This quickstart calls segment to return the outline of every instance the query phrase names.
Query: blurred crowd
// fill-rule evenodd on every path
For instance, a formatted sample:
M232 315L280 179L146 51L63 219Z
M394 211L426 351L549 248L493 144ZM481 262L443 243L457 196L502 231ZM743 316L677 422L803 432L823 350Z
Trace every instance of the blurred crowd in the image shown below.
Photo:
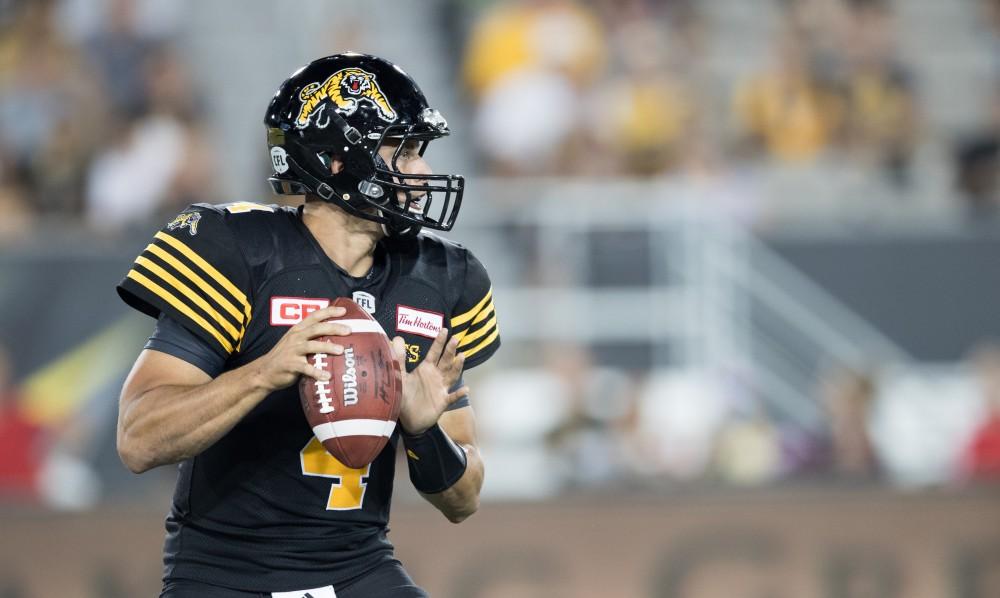
M731 374L686 370L620 370L601 365L581 346L552 346L539 368L499 372L475 393L483 451L490 455L492 490L501 495L528 497L541 494L580 490L673 489L704 486L753 487L778 484L893 485L906 488L951 487L1000 482L1000 347L988 344L972 352L964 364L951 371L928 374L926 379L894 380L891 373L839 365L826 368L813 392L820 415L815 425L802 426L755 395L752 380Z
M25 236L40 218L82 224L99 233L117 231L163 217L189 203L213 198L212 162L215 158L200 124L204 116L199 94L177 49L179 3L133 0L80 1L72 0L20 0L0 4L0 207L6 216L0 224L0 240Z
M538 368L504 368L478 380L474 393L481 446L489 458L489 497L542 498L569 492L667 491L720 486L751 488L780 484L891 485L907 488L950 487L1000 483L1000 346L987 344L972 352L950 381L899 381L882 371L833 366L821 376L814 393L821 415L816 426L802 426L755 396L751 380L694 370L624 370L601 365L583 345L549 346ZM112 493L119 500L162 492L172 473L170 467L141 478L128 477L113 456L113 425L84 422L75 415L55 421L41 421L21 398L24 391L15 384L6 352L0 352L0 503L41 503L53 508L73 510L89 508Z
M832 161L841 172L853 169L880 179L897 194L912 190L915 152L926 143L944 145L955 194L972 217L994 216L1000 203L998 141L1000 119L1000 2L980 0L982 34L991 38L995 63L992 100L986 100L973 132L929 130L923 107L921 83L900 48L898 24L892 0L775 0L760 6L762 14L778 9L768 34L769 59L755 67L753 57L724 57L750 69L727 77L711 66L712 47L726 31L713 31L705 15L706 3L687 0L518 0L488 3L473 20L463 64L463 80L474 111L475 141L488 171L496 175L653 176L665 175L714 176L735 167L756 164L805 167L820 161Z
M716 179L745 167L806 168L824 161L868 173L902 195L915 190L920 149L934 144L960 206L974 223L1000 218L1000 0L978 0L978 25L995 61L991 95L969 130L941 131L930 124L917 71L899 47L898 0L777 0L767 60L734 78L721 78L711 64L714 36L700 0L452 0L472 24L454 32L463 51L457 75L471 111L468 122L480 172L501 177L555 176ZM907 426L914 392L902 392L886 373L832 366L811 391L822 414L820 427L795 426L760 402L738 376L692 371L615 369L602 362L584 345L546 347L540 367L492 372L474 394L493 487L503 493L541 496L572 489L638 487L694 481L751 485L795 480L891 481L947 484L1000 479L1000 349L985 346L961 366L970 371L952 390L966 402L948 431ZM219 156L208 134L205 98L212 91L198 86L183 55L184 3L171 0L0 0L0 229L0 242L27 238L44 222L65 222L106 236L136 228L146 231L191 202L222 202L214 175ZM58 425L43 426L26 411L6 357L0 349L0 497L72 508L92 503L105 471L73 457L72 443ZM503 252L531 254L528 239L506 235ZM522 276L524 285L561 276L556 272ZM75 497L67 501L67 480L74 480ZM609 259L608 269L620 274L620 263ZM627 243L628 231L614 238L614 244ZM364 46L344 29L342 39ZM919 469L934 457L936 470Z
M500 176L550 175L715 178L749 166L805 168L818 163L830 164L845 177L857 171L901 195L916 194L915 163L922 147L949 173L950 191L970 221L995 220L1000 202L1000 0L977 0L976 31L993 57L992 97L984 98L970 130L942 130L927 118L925 90L909 55L901 50L899 22L893 0L769 0L760 11L774 16L762 38L769 47L764 57L729 56L704 2L689 0L523 0L471 2L452 0L444 5L465 17L470 26L451 31L463 53L455 74L472 110L467 128L477 151L479 172ZM207 135L204 97L213 90L198 87L180 50L185 32L184 4L160 0L10 0L0 4L0 204L7 216L0 225L0 240L19 237L38 219L65 220L108 233L157 220L193 201L220 201L212 174L219 155ZM343 32L344 42L364 46L364 40Z
M898 0L779 0L757 3L681 0L516 0L509 2L479 2L473 10L461 66L476 147L485 171L500 177L637 178L641 180L747 180L742 170L812 173L813 177L788 197L808 214L820 201L847 202L838 192L822 193L842 178L867 177L892 200L922 193L919 169L947 171L947 189L933 189L969 224L996 230L1000 195L1000 1L966 2L995 67L971 127L948 128L928 116L928 92L903 44ZM539 491L556 471L559 489L667 486L677 481L755 485L802 481L944 485L1000 479L1000 409L997 350L984 348L948 375L926 374L933 382L896 379L897 373L838 366L823 371L807 394L815 400L819 424L803 427L762 399L749 374L669 370L616 370L581 344L549 350L540 368L496 374L479 398L485 450L507 470L533 482L504 484L511 493ZM763 57L723 56L728 65L718 65L720 37L727 34L712 22L710 4L774 15L762 36L768 46ZM536 266L530 222L511 230L518 240L508 251ZM564 272L517 273L526 284L563 280ZM889 205L890 219L914 206L904 201ZM630 272L640 271L644 254L636 250ZM633 230L617 235L615 244L628 246ZM589 268L599 271L605 260L594 254ZM610 269L621 272L621 262L609 257Z

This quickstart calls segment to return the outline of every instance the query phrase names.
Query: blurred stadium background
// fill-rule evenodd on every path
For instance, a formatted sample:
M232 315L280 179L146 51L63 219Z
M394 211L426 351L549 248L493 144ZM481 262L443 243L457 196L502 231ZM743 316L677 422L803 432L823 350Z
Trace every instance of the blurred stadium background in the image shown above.
M154 596L159 586L159 549L174 469L133 476L121 466L113 449L117 390L152 325L119 302L112 287L155 229L190 202L275 201L265 186L268 164L261 120L266 103L284 76L316 56L351 49L380 54L405 66L452 123L453 138L433 145L427 157L438 171L465 172L471 180L454 239L469 243L492 273L505 348L470 379L487 466L484 508L466 524L451 527L399 481L391 536L417 580L441 597L997 598L1000 589L1000 267L1000 2L989 0L492 0L238 2L232 0L1 0L0 5L0 582L0 598Z

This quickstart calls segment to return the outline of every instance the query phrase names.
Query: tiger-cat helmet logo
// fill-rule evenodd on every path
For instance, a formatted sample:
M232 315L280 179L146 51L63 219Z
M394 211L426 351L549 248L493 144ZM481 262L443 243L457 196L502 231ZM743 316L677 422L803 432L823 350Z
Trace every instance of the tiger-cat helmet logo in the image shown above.
M329 123L329 117L324 118L322 114L328 103L332 103L336 111L346 116L354 114L362 102L367 102L376 108L378 116L386 122L394 122L397 118L397 114L380 88L376 80L375 75L359 68L347 68L335 72L322 83L314 82L303 87L299 94L302 106L295 122L297 127L305 128L312 122L317 128L326 128Z

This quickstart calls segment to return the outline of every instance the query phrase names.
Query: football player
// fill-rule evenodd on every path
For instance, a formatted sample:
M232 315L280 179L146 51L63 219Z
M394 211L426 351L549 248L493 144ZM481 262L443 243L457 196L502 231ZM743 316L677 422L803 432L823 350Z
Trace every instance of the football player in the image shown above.
M490 281L482 264L466 248L421 230L451 230L462 202L464 178L432 173L423 156L429 142L449 134L448 125L408 75L396 65L374 56L349 53L321 58L298 70L279 87L264 116L274 176L269 179L277 194L305 194L305 204L298 209L250 203L191 206L157 233L116 289L125 303L157 319L156 327L123 386L117 431L119 456L133 473L178 462L179 476L166 527L163 598L259 597L366 598L426 596L401 567L386 536L396 450L402 442L415 488L454 523L475 512L484 473L462 371L485 362L500 346ZM328 305L337 297L350 297L372 314L392 338L395 355L405 366L400 422L385 449L367 468L350 469L327 453L306 422L295 385L300 376L329 379L305 360L308 353L340 354L344 347L317 338L348 335L350 330L328 319L344 312Z

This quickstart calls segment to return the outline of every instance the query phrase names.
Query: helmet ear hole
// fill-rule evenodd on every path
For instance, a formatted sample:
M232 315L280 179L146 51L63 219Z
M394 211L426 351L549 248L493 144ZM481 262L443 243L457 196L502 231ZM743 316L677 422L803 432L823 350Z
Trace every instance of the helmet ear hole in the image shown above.
M324 169L332 175L340 174L345 169L345 164L339 155L332 155L326 152L317 154L323 165Z

